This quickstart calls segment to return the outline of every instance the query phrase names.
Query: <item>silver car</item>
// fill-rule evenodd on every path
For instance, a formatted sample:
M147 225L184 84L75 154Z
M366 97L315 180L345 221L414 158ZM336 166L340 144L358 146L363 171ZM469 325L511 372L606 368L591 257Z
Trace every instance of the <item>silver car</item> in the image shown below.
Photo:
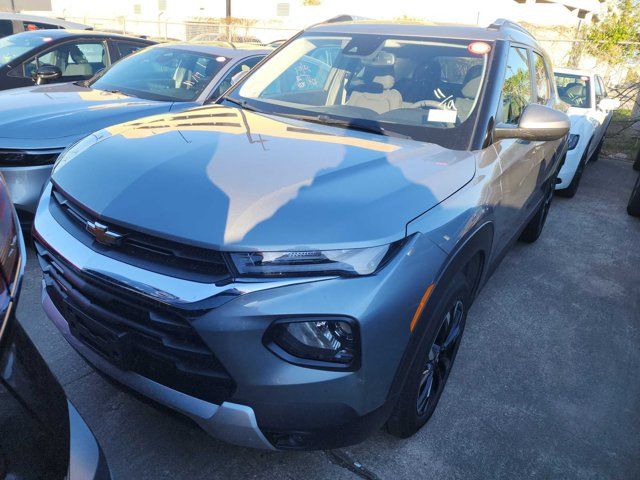
M64 149L93 132L112 125L153 115L177 112L213 101L230 87L233 76L250 69L272 50L264 47L244 46L238 47L224 43L202 44L165 44L147 48L120 61L88 81L29 87L0 92L0 172L4 175L23 226L31 224L39 196L50 175L53 163ZM90 45L88 41L82 48L96 47L98 51L86 50L91 61L90 53L99 56L108 55L108 48L101 43ZM57 48L64 48L64 44L41 53L49 60ZM25 64L37 62L38 58L25 60Z
M559 109L550 61L533 37L519 26L502 20L487 28L360 22L320 24L300 33L250 72L214 105L108 128L82 140L62 154L41 199L35 219L34 238L44 276L43 307L70 344L99 369L129 387L194 419L210 434L237 444L269 449L325 449L354 444L385 424L392 434L407 438L426 423L438 403L458 350L468 312L478 292L514 240L534 242L542 232L566 146L569 118Z

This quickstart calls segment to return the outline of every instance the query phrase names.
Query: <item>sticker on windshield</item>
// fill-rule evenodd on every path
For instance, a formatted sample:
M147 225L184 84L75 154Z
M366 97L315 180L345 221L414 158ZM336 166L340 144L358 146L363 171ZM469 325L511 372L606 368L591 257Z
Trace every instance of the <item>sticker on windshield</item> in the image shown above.
M431 122L456 123L457 112L453 110L430 109L428 112L428 116L427 121Z

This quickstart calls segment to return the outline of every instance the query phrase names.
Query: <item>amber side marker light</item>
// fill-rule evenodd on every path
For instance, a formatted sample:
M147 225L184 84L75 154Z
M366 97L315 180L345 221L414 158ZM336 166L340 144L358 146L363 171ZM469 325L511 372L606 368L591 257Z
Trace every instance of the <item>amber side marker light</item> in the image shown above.
M432 292L436 284L430 284L427 288L423 295L411 321L410 326L410 332L414 332L413 331L421 315Z
M488 54L491 50L491 45L487 43L477 41L479 42L474 42L468 45L468 48L467 46L469 52L478 55L483 55Z

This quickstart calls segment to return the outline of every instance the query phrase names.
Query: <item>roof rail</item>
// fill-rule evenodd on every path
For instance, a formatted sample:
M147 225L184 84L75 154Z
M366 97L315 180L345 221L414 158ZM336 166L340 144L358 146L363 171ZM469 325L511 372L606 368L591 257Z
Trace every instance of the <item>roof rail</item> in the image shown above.
M347 22L365 20L371 20L371 18L358 16L347 14L342 14L336 16L320 22L322 24L327 24L343 22Z
M533 38L535 38L532 33L519 24L513 21L506 19L502 18L498 18L487 28L494 30L500 31L508 28L519 31Z

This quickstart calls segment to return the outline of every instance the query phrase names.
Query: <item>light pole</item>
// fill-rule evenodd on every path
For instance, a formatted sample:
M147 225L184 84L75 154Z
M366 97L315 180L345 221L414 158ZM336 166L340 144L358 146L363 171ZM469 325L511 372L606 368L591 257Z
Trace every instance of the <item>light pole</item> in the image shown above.
M11 0L11 9L14 14L16 12L15 5L15 0ZM228 4L230 0L228 0L227 2Z
M226 17L228 21L231 17L231 0L226 0Z

